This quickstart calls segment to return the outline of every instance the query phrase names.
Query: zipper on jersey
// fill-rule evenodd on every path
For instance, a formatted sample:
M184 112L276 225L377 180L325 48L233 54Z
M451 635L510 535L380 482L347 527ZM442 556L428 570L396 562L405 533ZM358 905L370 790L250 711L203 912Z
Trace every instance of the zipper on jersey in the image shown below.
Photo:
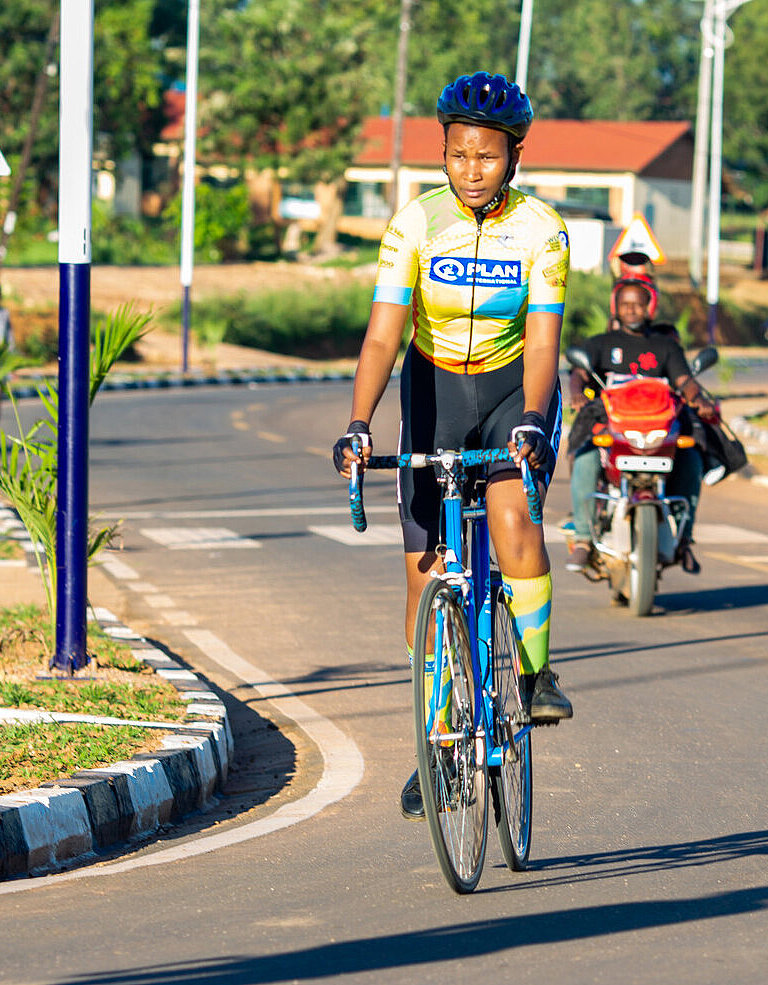
M481 235L483 216L476 215L477 227L476 236L474 264L473 268L472 287L469 322L469 332L468 349L464 367L464 374L468 373L468 368L471 357L474 322L475 291L477 264L479 256L479 244Z

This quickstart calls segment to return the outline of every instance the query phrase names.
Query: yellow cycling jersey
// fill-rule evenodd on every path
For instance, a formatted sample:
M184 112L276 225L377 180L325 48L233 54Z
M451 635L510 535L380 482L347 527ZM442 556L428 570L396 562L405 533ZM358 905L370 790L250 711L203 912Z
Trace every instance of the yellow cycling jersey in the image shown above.
M530 312L554 312L562 316L569 263L569 240L564 222L552 208L536 198L511 188L503 203L478 224L473 213L458 200L447 185L425 193L405 206L390 221L380 246L374 301L413 306L413 344L434 364L449 371L475 374L497 369L517 358L523 352L526 316Z

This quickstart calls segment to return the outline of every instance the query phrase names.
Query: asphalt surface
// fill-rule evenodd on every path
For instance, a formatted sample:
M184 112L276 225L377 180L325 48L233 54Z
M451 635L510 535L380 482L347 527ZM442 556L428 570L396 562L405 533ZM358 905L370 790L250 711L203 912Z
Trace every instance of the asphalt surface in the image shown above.
M522 876L506 872L492 837L480 890L469 899L453 898L437 872L424 826L403 822L396 807L400 786L413 767L407 669L401 643L401 562L390 481L371 475L365 489L374 538L348 544L344 492L327 462L327 448L346 419L349 387L337 384L104 394L96 405L91 425L92 507L125 518L124 549L116 559L114 605L123 621L168 646L216 688L230 712L236 748L232 785L215 808L125 857L68 876L11 884L0 909L0 980L11 982L211 982L318 981L343 975L350 981L445 981L447 975L491 974L528 981L612 982L763 981L768 959L764 858L768 844L768 816L764 805L765 606L768 601L768 530L763 487L739 478L706 492L700 515L702 576L665 575L652 618L637 621L609 605L608 590L562 571L566 551L553 526L567 511L567 477L557 475L548 504L556 602L552 657L577 710L573 723L537 733L534 752L535 808L532 868ZM392 447L396 423L395 394L389 393L374 430L378 451ZM309 803L317 790L328 792L325 804Z

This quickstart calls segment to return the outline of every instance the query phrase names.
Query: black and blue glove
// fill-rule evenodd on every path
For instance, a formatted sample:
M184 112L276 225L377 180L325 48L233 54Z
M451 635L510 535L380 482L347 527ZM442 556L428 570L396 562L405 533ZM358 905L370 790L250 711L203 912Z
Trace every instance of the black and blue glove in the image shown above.
M546 465L550 449L550 442L545 430L546 426L546 421L543 415L534 411L524 411L521 422L518 428L514 429L515 438L519 448L523 442L531 448L531 452L528 458L532 467L538 469ZM509 438L512 440L512 430Z
M347 459L344 455L344 449L352 449L352 441L356 438L359 442L359 451L368 448L372 449L372 439L368 424L363 421L357 420L350 423L347 433L341 436L333 446L333 464L340 474L348 463Z

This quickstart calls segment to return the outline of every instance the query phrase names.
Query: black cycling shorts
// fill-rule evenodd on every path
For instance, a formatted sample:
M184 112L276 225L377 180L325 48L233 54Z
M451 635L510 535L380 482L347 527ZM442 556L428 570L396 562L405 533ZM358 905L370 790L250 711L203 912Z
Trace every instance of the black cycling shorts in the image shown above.
M506 447L510 429L520 425L524 408L522 357L499 369L479 374L460 374L438 368L411 345L406 353L401 374L401 415L399 453L433 453L439 448L452 450ZM398 499L405 552L433 551L440 541L440 490L434 469L400 469L397 481ZM547 488L554 470L562 427L562 399L558 383L547 414L546 430L550 443L550 455L545 468L535 472L536 478ZM488 482L520 477L520 471L511 463L500 462L488 466Z

